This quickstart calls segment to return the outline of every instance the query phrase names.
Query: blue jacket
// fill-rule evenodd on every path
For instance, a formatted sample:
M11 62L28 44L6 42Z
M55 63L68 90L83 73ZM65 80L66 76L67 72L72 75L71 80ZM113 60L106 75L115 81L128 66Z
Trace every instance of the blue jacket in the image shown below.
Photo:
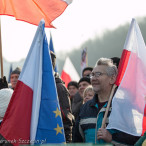
M107 143L103 140L97 140L97 132L100 127L101 129L102 122L107 105L107 102L105 103L103 107L99 110L97 102L98 98L99 97L95 94L92 100L89 101L82 106L80 110L80 113L77 120L76 121L75 127L74 142L82 142L91 143L100 144ZM114 141L126 144L133 144L137 141L139 137L135 138L135 137L130 135L113 129L113 130L108 131L112 134L112 138ZM109 117L111 110L111 106L108 113L108 117ZM106 126L108 123L108 119L107 117ZM130 142L129 140L130 138Z
M102 124L102 120L104 116L105 111L107 106L107 101L105 104L100 110L99 112L98 110L97 99L97 95L95 95L92 100L89 101L84 104L80 110L80 113L78 119L76 120L75 131L75 140L73 141L77 142L98 143L104 143L104 141L102 140L97 140L97 132L99 128L100 128ZM109 114L111 110L111 108L110 107ZM108 122L108 119L107 120Z

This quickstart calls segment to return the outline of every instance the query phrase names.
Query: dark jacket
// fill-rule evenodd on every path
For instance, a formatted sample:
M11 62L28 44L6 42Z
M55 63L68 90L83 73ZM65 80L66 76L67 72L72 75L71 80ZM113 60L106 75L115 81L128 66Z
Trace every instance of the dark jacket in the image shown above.
M95 94L92 100L89 101L84 104L81 109L77 121L76 119L75 129L74 142L84 142L97 143L99 144L106 143L102 140L97 140L97 132L100 127L101 127L102 123L102 122L107 105L107 101L99 111L98 106L98 96ZM138 139L139 138L134 136L118 131L113 129L108 131L112 134L112 137L113 141L117 141L116 142L125 144L134 145L134 144ZM109 117L111 110L111 106L108 114L108 118ZM106 126L108 123L108 119L107 117Z
M14 146L10 143L9 143L0 133L0 146ZM2 122L3 121L0 121L0 127Z
M64 128L65 132L66 142L71 142L72 140L72 134L73 120L73 116L71 110L71 104L69 96L69 93L66 87L65 86L64 82L62 81L57 73L55 73L55 78L57 90L59 100L60 106L62 117Z
M0 133L0 146L13 146L13 144L9 143Z
M74 96L72 103L72 113L74 116L76 120L79 114L80 109L83 104L83 99L80 95L78 91Z
M79 142L94 143L101 143L99 144L103 143L102 140L98 141L97 140L96 136L97 134L96 132L101 126L104 113L106 109L107 103L102 107L100 111L98 109L97 100L95 95L92 100L90 100L87 102L81 107L79 115L76 121L75 128L74 138L74 142ZM108 110L111 111L111 110L112 109ZM95 130L96 128L97 130Z

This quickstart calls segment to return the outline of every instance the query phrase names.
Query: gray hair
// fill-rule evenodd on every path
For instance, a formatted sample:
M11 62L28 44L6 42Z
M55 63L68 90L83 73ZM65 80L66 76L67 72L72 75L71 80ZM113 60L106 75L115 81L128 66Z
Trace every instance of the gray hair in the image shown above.
M107 66L107 67L106 71L108 76L117 76L118 72L117 66L113 64L113 63L112 59L106 58L100 58L96 63L95 67L98 65L103 65Z

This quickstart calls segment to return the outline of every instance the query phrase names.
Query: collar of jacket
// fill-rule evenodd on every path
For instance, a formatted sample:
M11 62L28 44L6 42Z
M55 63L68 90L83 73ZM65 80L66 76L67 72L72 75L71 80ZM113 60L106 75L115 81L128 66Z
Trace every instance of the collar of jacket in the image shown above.
M90 103L90 106L95 106L97 104L98 96L97 94L94 94L94 96Z
M98 96L95 92L94 96L89 105L91 106L95 106L97 104ZM118 87L116 87L116 88L113 95L114 96L116 92ZM112 102L111 103L112 105Z

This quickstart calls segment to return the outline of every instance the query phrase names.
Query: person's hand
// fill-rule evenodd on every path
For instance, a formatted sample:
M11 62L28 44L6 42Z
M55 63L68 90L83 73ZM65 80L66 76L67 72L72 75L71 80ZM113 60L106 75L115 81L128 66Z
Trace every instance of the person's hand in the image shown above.
M7 88L8 88L8 84L5 76L2 78L0 78L0 89Z
M97 139L100 140L98 139L103 139L105 141L110 143L112 140L112 135L108 132L109 131L103 128L99 128L98 132L97 133Z

